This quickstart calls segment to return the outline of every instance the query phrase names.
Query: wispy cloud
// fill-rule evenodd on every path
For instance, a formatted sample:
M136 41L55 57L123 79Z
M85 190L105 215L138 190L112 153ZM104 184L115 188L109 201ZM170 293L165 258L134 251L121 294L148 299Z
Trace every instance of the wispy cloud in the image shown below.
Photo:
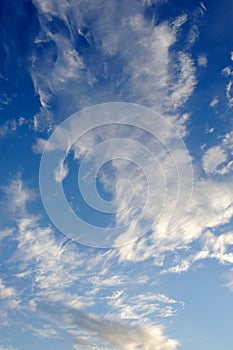
M228 104L229 108L232 108L233 104L233 81L231 80L230 80L227 85L226 88L226 95L228 102Z
M0 287L2 298L6 299L18 298L20 302L20 310L24 312L38 313L49 319L50 324L46 323L36 326L25 323L24 330L36 336L47 338L59 337L60 330L73 333L72 339L78 331L82 330L82 335L73 341L80 349L97 344L116 349L135 349L141 346L146 349L176 349L178 345L177 341L169 338L165 335L163 330L159 325L143 324L139 317L136 322L126 317L124 323L119 315L123 310L117 300L113 301L112 290L121 287L127 291L131 283L129 277L122 271L117 273L113 263L116 262L116 252L106 251L100 252L90 249L88 254L62 237L57 238L51 227L42 227L39 222L39 218L28 213L27 208L31 198L25 185L19 178L10 184L7 193L10 202L15 204L15 208L19 206L24 209L17 215L14 241L19 242L14 255L14 261L17 261L17 270L15 274L16 279L10 281L14 285L8 286L2 281ZM151 313L157 313L158 317L171 317L175 312L175 307L180 302L161 294L135 294L136 291L134 287L134 296L127 301L127 297L122 304L134 314L143 315L147 319ZM90 311L101 299L96 299L96 295L100 296L104 291L110 296L102 301L108 305L108 313L104 315ZM79 289L71 293L71 289L78 285ZM136 272L132 283L137 285ZM20 194L20 200L16 200L16 194ZM22 291L20 280L24 280ZM140 282L144 283L146 275Z
M210 103L210 107L213 108L217 106L219 102L219 99L216 97L214 97Z
M7 120L4 124L0 125L0 138L3 137L16 135L16 133L22 126L27 125L28 125L30 129L30 121L26 121L26 119L22 116L16 119L14 118L11 120Z
M206 12L207 10L206 6L204 2L201 2L200 5L202 9Z
M225 67L222 71L223 76L227 77L229 79L226 85L225 91L226 97L228 104L228 108L231 109L233 105L233 85L232 74L233 76L232 69L232 65L228 65L230 66ZM231 54L231 62L232 60L232 52Z
M27 328L28 329L36 336L47 339L56 338L58 337L58 331L51 327L51 325L42 325L44 326L40 328L32 325L27 325L26 329Z
M149 319L155 317L159 318L164 317L165 318L175 316L178 307L183 305L182 303L159 293L155 294L151 292L130 296L123 290L119 290L113 293L108 299L109 305L114 308L121 319L144 320L148 322Z
M6 238L12 236L13 232L14 232L14 228L5 228L5 229L0 231L0 242Z
M179 33L182 29L183 24L187 22L191 28L190 33L195 31L195 40L198 35L197 24L193 25L203 6L198 9L192 18L183 13L170 22L164 21L158 25L144 16L146 6L153 6L149 3L133 1L130 7L126 1L116 8L116 4L113 0L106 4L98 0L94 5L91 1L79 2L78 6L75 0L66 5L58 0L51 1L35 1L34 2L38 10L40 31L35 41L35 50L32 56L32 68L31 73L35 89L40 98L41 110L36 117L36 128L40 124L51 124L51 111L53 107L59 121L83 107L97 103L120 100L139 103L153 107L161 111L166 110L174 111L185 103L192 93L196 84L194 62L186 50L176 52L173 46L179 39ZM193 44L189 41L189 47Z
M227 281L226 286L229 287L232 292L233 292L233 269L231 269L226 275L226 277L225 275Z
M168 102L171 109L175 110L182 106L186 103L188 99L191 95L195 87L197 82L195 76L195 68L193 60L188 54L182 52L178 56L178 60L175 67L174 73L174 77L172 82L170 85L170 93L168 97ZM175 74L177 68L180 73Z
M6 196L6 205L8 205L8 209L10 213L14 213L16 218L26 212L26 206L29 201L33 201L34 198L35 200L35 193L33 190L29 190L26 186L25 188L19 172L19 174L16 177L12 179L7 186L2 187L2 189Z
M123 247L119 251L121 260L136 261L142 261L154 257L154 263L162 268L160 270L172 273L178 273L188 271L197 260L209 258L215 258L222 262L227 259L226 255L223 259L218 259L216 251L212 254L204 249L205 243L204 238L211 229L214 238L217 239L219 229L230 223L233 217L233 204L231 186L232 176L227 176L224 180L220 181L217 179L203 179L197 182L194 187L191 201L181 224L168 235L163 230L163 221L166 217L160 219L155 229L154 234L150 239L143 237L138 241L133 244ZM169 265L165 264L163 257L172 252L176 252L174 259ZM198 241L199 248L192 246ZM177 255L180 261L177 262Z

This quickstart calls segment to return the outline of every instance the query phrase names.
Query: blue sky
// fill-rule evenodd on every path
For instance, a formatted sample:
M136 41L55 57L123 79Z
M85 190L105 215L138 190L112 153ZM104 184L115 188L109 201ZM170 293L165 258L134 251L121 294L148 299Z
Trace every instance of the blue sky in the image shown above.
M1 179L0 268L0 350L54 349L127 350L197 350L232 350L233 276L233 82L232 1L130 0L95 0L17 0L13 2L2 0L0 6L0 109ZM65 197L67 206L62 201Z

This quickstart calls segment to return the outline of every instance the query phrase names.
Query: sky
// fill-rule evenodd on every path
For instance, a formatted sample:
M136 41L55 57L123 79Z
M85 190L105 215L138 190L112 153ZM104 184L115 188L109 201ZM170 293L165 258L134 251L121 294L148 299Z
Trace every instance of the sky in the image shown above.
M233 336L233 55L232 23L233 2L229 0L106 0L19 0L11 1L1 0L0 5L0 141L1 162L0 173L0 350L139 350L206 350L232 350Z

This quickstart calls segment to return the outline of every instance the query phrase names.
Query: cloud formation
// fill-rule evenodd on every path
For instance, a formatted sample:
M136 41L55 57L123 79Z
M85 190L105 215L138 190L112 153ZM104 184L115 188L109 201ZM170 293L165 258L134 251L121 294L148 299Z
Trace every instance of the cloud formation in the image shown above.
M175 18L172 22L164 21L158 24L145 17L145 11L154 4L134 1L130 7L127 1L123 1L120 6L113 1L106 3L100 0L94 2L73 0L66 4L59 0L49 1L45 0L41 1L33 0L37 9L40 26L40 31L35 41L35 51L32 57L32 67L31 74L35 89L40 98L41 110L36 117L37 125L42 120L50 120L52 107L54 109L58 120L62 120L70 114L84 107L103 102L120 100L134 102L155 108L160 111L175 111L185 103L192 93L196 85L194 62L186 49L177 53L172 49L178 40L178 35L184 23L193 20L185 15Z
M101 320L97 317L93 315L83 315L77 311L68 311L64 316L63 314L64 319L72 324L76 324L77 326L90 332L96 340L97 344L100 342L99 346L106 346L111 349L120 350L135 350L139 348L142 348L146 350L170 350L177 349L178 343L176 340L167 338L163 333L162 327L157 326L145 326L141 327L136 325L132 326L126 325L122 322L117 322L114 320ZM91 345L87 339L83 340L83 344L78 343L78 347L85 349L86 347Z
M221 141L219 145L210 147L210 148L205 151L205 153L202 157L202 165L205 172L209 175L219 174L220 175L225 175L231 173L233 165L233 161L232 157L233 153L233 145L232 138L233 132L231 131L221 137Z
M177 348L179 342L166 336L162 327L149 322L149 315L152 313L158 317L168 318L174 316L176 309L180 303L166 295L150 293L144 294L137 292L137 286L149 280L145 274L137 278L135 272L133 282L124 271L119 271L114 265L117 261L117 251L97 251L89 248L89 255L63 237L58 238L52 228L41 226L39 218L29 213L28 206L32 199L31 192L19 177L9 184L5 191L10 205L17 213L14 240L17 244L14 253L14 258L17 263L16 279L10 280L8 287L1 279L0 284L0 292L4 302L6 313L13 305L16 312L31 313L39 318L37 325L29 324L25 319L24 331L29 332L35 336L46 339L59 337L60 333L66 331L74 341L74 348L84 349L93 348L95 343L99 346L107 346L111 349L136 349L140 346L146 349L168 350ZM109 310L107 314L91 312L101 300L100 296L103 292L110 296L104 300ZM118 299L112 295L112 288L119 288L120 285L124 290L124 299L118 292ZM130 317L123 317L123 308L128 311ZM6 305L5 299L9 300L10 304ZM20 281L24 281L22 290ZM75 289L78 284L80 291ZM39 319L42 312L43 318ZM8 236L4 234L3 239Z

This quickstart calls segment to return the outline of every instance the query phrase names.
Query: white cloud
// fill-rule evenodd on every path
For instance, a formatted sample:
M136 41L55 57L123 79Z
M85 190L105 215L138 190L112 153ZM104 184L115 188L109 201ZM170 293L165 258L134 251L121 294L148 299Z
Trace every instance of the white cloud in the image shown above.
M172 200L168 201L163 214L156 223L152 225L150 235L144 236L139 240L130 245L119 248L119 262L125 261L142 262L148 259L152 259L157 266L163 266L164 258L168 252L186 250L191 247L192 243L204 235L207 229L211 229L216 230L223 225L230 222L233 215L233 203L230 182L231 184L232 178L229 174L232 168L232 164L228 158L233 150L232 135L229 133L222 137L220 145L214 146L206 150L203 159L203 167L207 175L224 174L228 175L221 179L213 177L199 180L197 178L194 186L192 199L186 211L186 215L180 225L176 227L176 220L182 210L182 206L178 205L177 214L174 220L175 229L167 235L168 223L168 219L171 212ZM136 188L142 194L146 193L143 181L136 171L120 163L113 161L114 171L117 180L122 178L126 179L131 177ZM177 264L172 266L169 272L177 272L186 271L192 266L193 260L184 259ZM116 278L103 280L96 280L96 284L101 284L101 287L115 283L124 284L124 279ZM176 158L177 165L181 166L184 172L186 163L188 160L185 153L177 152ZM100 134L97 132L90 137L87 141L92 145L96 138L101 138L104 140L109 134L109 130L101 130ZM162 152L159 156L160 163L165 171L171 171L171 167ZM112 190L116 184L113 180L107 176L102 178L105 187ZM123 155L127 155L132 158L136 148L131 149L124 147L122 142ZM134 211L122 216L120 215L117 223L127 223L131 215ZM151 174L151 162L147 165L147 160L140 156L142 158L143 168L147 173ZM172 180L173 176L171 172L167 176L169 192L174 190ZM154 199L158 198L158 193L155 185L150 192ZM129 232L133 236L135 232L135 227L132 223ZM143 143L143 135L136 134L136 139ZM119 205L119 209L123 208L126 202L122 201ZM153 216L153 211L147 210L148 217ZM171 136L167 130L166 140L169 140ZM116 130L112 130L111 138L115 134ZM187 190L191 183L187 181ZM153 173L153 177L157 180L156 174ZM111 152L110 147L106 151ZM78 158L82 153L78 152ZM98 156L95 162L99 162ZM190 174L187 174L187 178L190 178ZM125 192L124 187L120 191ZM63 137L67 138L67 134Z
M22 213L26 211L26 203L35 199L35 193L24 186L23 182L22 182L20 174L10 182L8 186L3 187L3 190L6 195L9 208L8 208L10 212L13 212L16 216L17 217L21 215L22 215Z
M176 274L178 274L186 272L190 269L192 264L192 260L190 259L180 259L180 260L177 265L175 265L161 271L161 275L169 273Z
M233 264L233 255L232 251L233 239L233 233L228 231L224 231L220 234L215 235L211 230L206 230L205 234L201 238L201 245L202 249L198 252L194 252L185 260L182 261L190 267L194 263L204 259L214 259L218 260L222 264ZM181 272L181 264L175 266L173 271L164 271L167 272ZM177 271L174 270L177 269Z
M222 74L226 77L229 77L229 80L226 86L226 98L228 102L228 106L230 110L231 109L233 105L233 82L231 78L232 74L233 75L232 71L232 67L231 66L227 66L222 70ZM231 53L231 61L233 56L231 51Z
M68 293L64 294L67 286L71 286L80 276L71 274L73 270L81 268L83 261L82 255L79 253L79 260L76 262L76 252L69 248L67 252L67 243L65 238L56 239L55 235L51 227L41 227L39 224L39 218L27 212L27 206L33 198L31 194L34 192L26 188L20 177L15 180L12 180L8 187L4 188L8 197L9 209L12 213L16 212L15 218L16 228L14 228L14 242L18 243L17 251L15 253L15 258L18 262L17 278L33 277L33 282L36 289L35 295L32 296L35 298L35 305L41 300L61 300L66 299L68 304L79 300L79 306L88 304L88 300L80 296L79 298ZM13 294L14 289L2 289L6 297L7 294Z
M39 50L35 49L32 58L32 69L31 73L35 89L40 98L41 110L35 118L35 129L37 130L40 124L50 130L53 123L51 112L51 105L55 111L57 121L63 119L68 115L86 106L104 102L120 100L134 102L150 106L160 111L173 111L184 105L196 86L194 62L185 47L183 52L176 52L173 45L179 40L179 33L182 29L182 25L187 22L190 27L190 36L194 42L198 34L197 24L192 25L200 14L200 5L195 16L189 17L185 14L177 17L169 23L165 21L157 25L151 23L144 15L146 3L133 1L130 7L126 0L120 7L112 0L103 6L103 2L99 0L95 2L87 1L78 4L73 0L68 5L59 0L47 1L39 1L35 0L34 3L38 10L39 15L40 31L34 43ZM53 31L51 25L53 18L58 18L62 25ZM87 47L76 47L77 37L81 37ZM91 18L96 18L92 22Z
M188 248L195 240L206 234L207 228L214 230L229 222L233 215L233 197L230 189L232 181L230 176L221 181L207 179L197 182L194 189L193 197L182 224L168 236L166 232L166 225L167 215L163 216L154 227L150 237L145 237L131 245L122 248L117 251L97 254L92 252L86 256L64 239L56 237L51 227L41 227L37 218L26 213L27 202L32 198L31 193L24 185L20 179L15 180L8 186L7 193L11 198L12 208L24 208L17 220L18 228L17 240L18 244L17 257L20 261L18 278L24 278L24 273L33 279L34 295L30 296L31 310L36 310L40 303L47 302L55 303L58 309L66 299L66 307L72 308L65 317L67 324L74 324L83 328L83 334L87 336L86 343L89 347L97 339L100 344L108 344L120 349L134 349L141 344L139 340L143 340L143 348L154 349L154 343L160 349L177 349L177 343L167 338L161 329L150 325L143 327L139 325L132 325L132 319L138 320L142 317L150 319L150 313L153 312L161 317L169 317L173 316L179 303L172 299L157 293L152 294L148 293L142 294L134 292L133 298L129 291L129 278L125 275L111 270L112 262L118 264L117 257L121 261L142 261L150 258L159 266L163 266L163 258L166 253ZM174 266L168 267L167 272L176 273L188 270L194 262L207 257L215 258L222 263L230 263L232 259L230 248L233 234L229 233L220 238L213 234L203 239L200 251L192 251L190 259L182 259ZM104 290L106 294L105 300L111 307L108 316L112 319L121 318L128 321L123 327L121 321L112 324L106 317L102 320L100 315L90 315L82 311L96 304L95 297L100 295ZM223 137L221 147L231 152L233 149L231 132ZM85 295L68 291L74 285L85 286ZM111 288L120 288L124 293L113 296ZM119 166L119 177L127 170ZM185 159L180 156L179 161L185 163ZM93 278L93 274L99 277Z
M226 175L227 174L232 173L233 167L233 161L229 161L229 162L218 170L218 174L222 175Z
M136 324L130 326L123 322L119 322L115 320L101 319L93 315L84 315L78 312L71 310L67 310L63 316L64 320L72 325L76 325L81 328L88 330L88 332L92 334L92 342L87 336L83 344L77 341L77 345L79 345L80 349L84 349L94 343L100 346L108 346L117 350L132 350L140 348L147 350L168 350L177 349L178 343L176 340L167 338L163 333L163 329L159 326L152 326L148 325L140 326Z
M4 106L3 107L8 105L12 102L12 98L11 97L6 94L8 93L4 93L0 95L0 104ZM1 79L2 79L6 80L5 79L1 74ZM0 109L3 109L1 106Z
M82 259L79 255L79 261L75 262L74 252L70 249L68 254L64 248L63 249L64 239L56 240L53 230L49 227L39 227L36 217L23 218L19 221L18 244L18 256L22 257L20 268L21 273L27 272L28 275L34 275L34 283L37 289L37 294L38 300L46 298L47 300L56 301L66 299L68 303L75 300L70 293L65 294L65 289L73 284L79 277L75 275L72 276L72 271L78 268L82 263ZM80 305L84 305L85 303L80 296ZM69 273L66 272L68 268Z
M182 176L182 185L186 189L182 192L180 189L179 205L177 205L176 220L181 215L188 197L192 189L192 173L189 155L181 140L177 140L178 133L173 129L172 125L164 119L157 118L157 122L156 127L153 121L154 114L151 110L151 118L147 119L144 111L144 122L148 121L148 127L151 133L154 128L157 137L148 137L148 133L143 132L141 128L133 127L128 128L120 127L102 127L99 129L94 128L89 134L86 141L81 142L81 149L85 151L77 151L75 157L82 159L83 154L85 154L89 148L97 150L93 145L99 144L102 147L101 152L95 151L94 162L91 158L91 169L85 168L84 174L80 176L83 181L79 185L94 184L90 173L93 175L108 159L112 159L110 167L112 169L106 171L105 175L101 173L100 180L106 189L113 194L116 190L116 184L121 183L117 188L119 198L115 203L115 221L114 225L117 227L124 225L128 225L128 230L117 236L112 234L112 241L119 246L123 243L135 240L135 226L139 234L144 229L137 224L137 220L132 220L138 213L146 205L144 210L145 214L146 222L152 222L151 230L155 230L153 223L163 209L161 203L165 204L166 212L163 218L165 231L169 224L168 218L172 215L175 204L175 198L177 198L177 182ZM72 123L68 122L68 128L57 129L59 135L53 134L52 144L61 144L67 154L72 144L76 129L80 130L80 124L73 121ZM134 191L134 195L129 204L130 192L129 181ZM148 191L147 186L149 186L150 195L149 197L151 205L148 205L146 200ZM140 121L141 109L135 121ZM164 192L167 191L166 204L164 201ZM82 120L82 125L85 129L86 120ZM177 169L180 169L179 174L179 179L177 179ZM104 142L99 141L109 140L106 147ZM127 109L128 118L132 112ZM120 161L119 156L124 159L129 161ZM114 169L114 177L109 175ZM95 110L95 117L100 116ZM84 194L91 190L91 185ZM120 143L116 138L121 136ZM166 151L166 145L168 145L169 152ZM139 148L135 145L144 145ZM143 254L148 254L147 249ZM145 152L149 154L145 158ZM119 180L125 179L124 183ZM187 120L188 115L183 118ZM94 194L91 198L95 200ZM102 118L104 111L101 111ZM164 182L164 175L167 182ZM86 160L88 165L90 160ZM144 172L140 171L140 166ZM158 206L153 204L158 202ZM112 139L118 142L112 142ZM115 111L116 105L113 106ZM74 149L77 150L76 144ZM151 156L155 153L155 157ZM137 168L134 164L138 164ZM45 168L46 179L46 166Z
M32 333L34 335L42 338L49 339L54 338L58 338L58 334L57 330L56 330L49 325L42 325L44 326L40 328L32 325L27 325L27 329L29 329Z
M226 133L223 138L222 142L222 146L231 152L232 155L233 151L233 131L229 131L231 132Z
M16 292L14 288L12 287L7 287L3 282L1 278L0 281L0 299L8 299L8 298L10 299L16 296L17 293Z
M35 132L46 132L49 134L52 132L55 126L54 124L53 115L49 109L45 107L41 107L38 113L34 116L33 121L33 128Z
M7 135L9 131L9 128L7 123L6 123L2 125L1 124L0 131L0 136L3 137Z
M221 181L208 179L199 181L195 184L193 191L192 198L182 222L176 229L167 235L164 227L166 220L166 215L160 219L154 229L154 234L150 237L143 237L134 244L120 248L120 260L137 261L141 261L155 257L155 265L157 262L156 256L161 258L168 252L180 252L189 250L191 257L188 259L181 259L178 265L173 266L166 268L166 272L177 273L189 270L193 262L192 256L199 253L192 247L192 243L202 237L208 229L217 230L225 224L229 223L233 216L233 194L231 189L232 175ZM164 266L162 262L161 267Z
M210 134L214 133L215 130L212 126L211 128L207 128L206 131L206 133Z
M26 210L30 192L22 182L17 181L7 187L13 190L7 194L12 197L11 202L15 202L15 196L20 186L20 204L24 209L19 214L16 221L18 227L14 239L19 244L14 256L17 262L17 279L24 279L23 295L20 301L21 307L28 312L43 312L44 317L48 313L49 319L53 318L57 328L45 325L41 326L22 325L34 335L46 338L59 337L60 330L69 332L70 327L82 329L82 335L86 340L85 345L81 341L82 336L75 340L79 345L80 349L96 344L112 346L117 349L134 349L142 345L146 349L177 349L178 342L167 337L160 325L144 324L138 317L138 324L133 324L129 318L127 322L118 321L119 313L116 302L105 316L84 312L84 310L99 303L99 297L104 289L106 294L111 296L112 290L120 286L126 291L133 282L132 289L135 293L135 283L148 281L145 275L143 279L137 277L136 270L132 281L123 271L115 274L114 262L117 256L117 251L96 252L95 250L89 249L90 254L82 253L79 248L63 238L57 239L51 227L40 227L38 218L28 214ZM132 308L132 312L145 315L147 319L151 312L156 311L159 317L169 317L174 315L175 307L180 303L173 299L159 293L155 295L150 293L144 295L140 294L132 296L129 303L125 298L124 303L126 308ZM3 298L14 299L17 291L14 287L8 287L1 281L1 292ZM20 288L21 282L13 281L21 292ZM76 291L70 292L75 285ZM135 309L136 300L140 301ZM105 298L106 303L111 299ZM90 293L93 289L94 293Z
M207 174L212 174L216 173L216 171L221 164L225 163L227 159L227 155L225 151L219 146L215 146L210 148L205 152L205 153L202 158L203 168Z
M126 5L120 16L125 13L125 21L120 22L118 17L114 19L114 3L110 2L104 14L99 0L94 4L87 1L78 13L72 1L68 4L75 13L68 14L66 3L58 1L43 1L35 1L40 13L41 32L36 40L39 47L51 43L51 56L40 61L40 57L34 57L32 73L35 88L40 97L41 111L34 119L34 130L52 130L53 121L49 109L55 99L63 104L62 114L66 105L74 110L84 105L121 96L162 109L175 111L184 105L193 92L196 85L194 60L187 52L171 53L173 45L177 40L177 31L188 18L180 18L171 25L165 22L155 26L148 22L139 11L131 13ZM91 296L109 288L127 284L127 278L116 273L111 274L104 263L109 258L103 254L99 254L99 259L92 256L87 259L77 250L67 247L64 239L58 240L51 227L41 227L37 218L26 215L18 220L18 254L21 258L19 277L27 274L32 277L35 290L31 304L36 305L42 300L61 302L66 298L67 304L79 309L88 307L94 303ZM154 263L161 267L165 253L188 247L191 243L202 235L208 227L217 228L232 218L232 194L229 190L232 178L231 180L213 181L209 180L197 181L192 200L182 226L177 228L168 238L166 232L169 209L153 228L150 238L145 237L131 245L119 249L119 261L142 261L153 257ZM135 349L139 347L148 349L176 349L177 342L167 339L159 327L124 326L120 323L101 320L99 316L83 314L73 311L66 317L89 333L94 333L101 343L107 343L120 349ZM155 304L166 300L169 305L176 303L157 294L152 296L144 295L136 295L131 304L125 300L120 303L120 294L113 307L119 307L122 318L136 317L142 309L146 318L150 311L158 311L163 317L174 315L171 305L164 309ZM221 146L216 146L218 150L217 157L213 149L209 149L203 157L203 165L207 175L217 172L230 173L232 163L228 162L225 167L219 168L226 160L226 150ZM214 237L214 244L209 248L208 256L217 257L222 262L230 262L231 258L226 249L232 240L230 235L220 239ZM8 187L14 195L12 200L13 208L26 208L26 203L31 196L30 190L23 191L22 181ZM98 44L97 53L89 58L93 61L89 64L87 55L83 57L74 47L72 36L77 35L76 30L86 41L92 51L94 41ZM52 16L58 17L66 25L70 34L69 41L60 30L55 34L49 29L48 22L52 20ZM90 289L85 296L66 291L78 281ZM87 19L86 14L94 15L94 10L98 12L91 31L86 33L82 27ZM192 262L182 259L179 265L170 267L170 272L188 271ZM140 194L144 189L140 178L134 171L130 171ZM102 274L96 278L83 276L92 269L97 272L100 261ZM123 179L128 169L114 163L118 177ZM45 140L39 139L34 149L37 152L43 152ZM57 178L60 182L67 173L67 169L60 167ZM115 67L113 63L116 56L121 58L120 66ZM196 39L198 31L194 26L191 41ZM181 153L177 158L181 164L186 163ZM114 73L115 69L123 73L120 77ZM127 221L130 216L117 219ZM77 158L86 150L77 152ZM165 170L169 168L163 158ZM57 58L53 60L53 53L57 54ZM101 85L100 77L106 82ZM182 119L189 120L186 114ZM151 172L151 166L146 169ZM167 178L172 179L172 173ZM205 9L204 3L200 6ZM88 345L92 343L87 339Z
M232 132L228 132L224 137L223 136L220 145L211 147L208 149L206 151L202 158L202 164L204 171L208 174L217 174L224 175L230 173L232 169L233 164L232 157L233 144L232 139Z
M191 95L195 87L197 82L195 76L195 68L194 63L191 57L184 53L178 53L178 63L175 69L179 69L179 74L175 75L173 80L170 85L170 93L168 97L168 103L169 107L173 110L177 109L186 103L188 99Z
M202 54L198 56L198 66L203 67L207 67L208 63L208 59L207 59L206 55Z
M37 154L42 154L44 151L46 146L46 150L49 151L49 150L52 151L55 149L55 145L52 145L52 143L47 143L47 140L41 138L37 138L35 144L33 144L32 148L34 153Z
M183 24L187 22L188 18L187 14L185 14L180 16L179 16L176 18L175 19L172 24L173 24L173 26L177 29L179 29Z
M210 251L209 252L209 256L218 260L223 264L228 263L233 264L233 254L232 250L233 242L233 232L226 232L218 236L214 236L212 233L208 232L204 237L205 241L204 250Z
M232 75L232 70L230 66L225 67L222 71L222 73L224 76L228 76Z
M119 290L113 293L108 299L108 303L117 313L120 319L144 320L148 320L150 316L155 317L161 317L166 318L175 316L178 307L184 304L162 294L157 294L149 292L142 294L133 294L133 296L128 295L124 290Z
M5 229L0 231L0 241L5 239L5 238L9 237L13 234L14 230L13 228L7 228Z
M58 166L54 171L54 178L57 183L61 183L67 176L69 172L69 170L68 165L64 164L63 160L62 162L61 160Z
M226 88L226 95L228 102L228 104L229 108L232 108L233 104L233 81L231 80L230 80L227 85Z
M21 116L18 118L14 118L10 120L8 120L3 124L0 127L0 137L10 136L15 135L17 130L21 127L26 124L27 124L31 123L27 121Z
M205 12L207 11L206 5L202 2L201 1L200 5Z
M214 97L212 101L210 103L210 107L212 108L216 106L217 106L218 102L219 104L219 99L216 97Z
M10 310L14 309L14 311L20 308L20 302L19 293L16 289L16 288L12 286L8 286L9 282L6 285L6 283L1 277L0 280L0 297L1 315L1 319L3 320L7 320L7 311Z
M187 258L183 258L177 259L178 263L171 267L165 269L161 271L161 274L173 273L177 274L187 272L193 265L201 260L209 259L213 259L217 260L221 264L225 265L233 264L233 255L232 251L233 239L233 233L228 231L224 232L219 235L218 232L216 235L211 231L207 229L201 237L200 240L200 251L191 251ZM232 290L233 283L232 282L232 275L231 273L226 277L230 282L226 285ZM232 217L232 211L231 214Z
M33 144L32 149L35 154L42 154L45 148L47 141L41 138L37 138L35 143Z

